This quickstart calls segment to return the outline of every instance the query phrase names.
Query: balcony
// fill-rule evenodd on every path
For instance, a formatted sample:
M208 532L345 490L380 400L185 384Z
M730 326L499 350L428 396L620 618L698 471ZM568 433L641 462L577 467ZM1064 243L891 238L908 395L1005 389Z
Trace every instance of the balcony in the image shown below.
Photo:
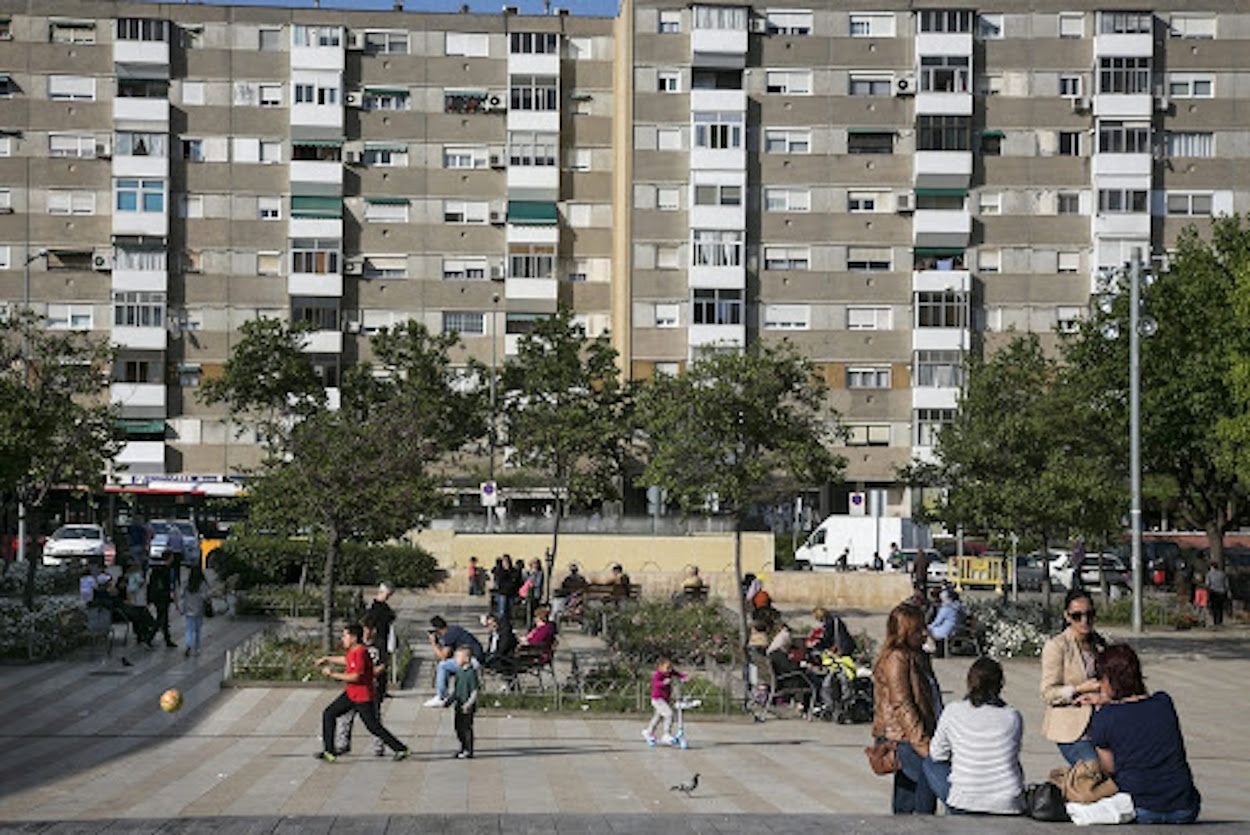
M156 351L165 350L167 333L164 327L113 326L111 333L111 343L122 348L141 350Z
M1121 213L1099 214L1094 217L1093 228L1096 237L1149 239L1151 234L1151 214L1144 213Z
M1096 59L1104 56L1111 57L1152 57L1154 46L1152 33L1139 33L1123 34L1111 33L1101 34L1094 35L1094 54Z
M155 130L157 124L165 126L167 131L169 120L169 100L165 98L135 97L118 97L113 99L113 122L128 123L138 122L147 123L155 123L147 128Z
M912 287L913 292L952 291L969 292L971 284L970 273L967 269L934 270L917 270L913 272Z
M714 29L696 28L690 33L691 55L691 64L697 67L709 67L741 69L745 66L748 49L748 33L745 27L738 29Z
M692 350L698 348L709 347L741 348L745 343L745 325L703 325L691 324L688 328L688 343Z
M137 156L119 156L115 155L112 160L112 173L113 177L130 178L152 178L167 179L169 175L169 159L164 156L143 155Z
M745 113L747 106L747 99L745 91L740 89L703 89L699 88L690 90L690 111L709 111L730 112L739 111Z
M740 230L745 229L746 224L745 213L745 205L727 206L691 205L688 213L689 227L699 229L717 229Z
M535 300L551 302L554 306L558 292L558 281L553 278L516 278L508 277L505 282L505 296L509 301L518 300Z
M973 97L970 93L948 92L918 92L915 98L915 114L920 115L957 115L968 116L972 114L973 106Z
M113 213L111 231L114 236L132 236L165 238L168 233L168 216L166 212L144 212L118 211Z
M341 193L343 178L343 165L341 161L324 161L292 160L289 165L289 182L294 183L310 183L334 187L335 193Z
M561 114L559 110L532 111L528 110L510 110L507 112L506 125L508 131L532 131L548 133L559 133L560 129Z
M952 409L957 408L960 391L958 387L912 387L912 409Z
M160 383L135 383L113 382L110 387L110 404L118 407L123 418L147 418L164 417L166 412L166 387Z
M306 353L325 354L342 354L343 338L342 332L338 330L319 330L306 333L303 349Z
M914 211L913 220L913 230L914 244L919 247L966 247L969 241L971 230L971 216L966 210L944 210L922 209Z
M972 175L973 159L970 151L917 151L914 155L914 185L918 188L967 188Z
M945 328L928 327L924 328L912 328L912 343L913 350L929 350L966 351L970 349L970 330L966 328Z
M915 52L917 59L921 56L971 56L973 52L973 38L971 33L929 32L918 32L915 37Z
M687 283L689 287L704 289L735 289L746 288L746 277L745 266L690 266L688 270Z
M1092 168L1095 181L1100 178L1113 177L1137 178L1137 182L1121 184L1127 188L1149 188L1153 164L1152 154L1146 153L1095 153L1092 158Z
M343 294L343 275L336 273L321 274L299 273L293 273L288 276L288 295L293 296L304 296L324 298L340 298Z
M344 68L344 49L342 44L346 34L342 27L338 27L340 46L298 46L292 43L289 61L291 69L304 69L334 71L342 72Z
M295 217L291 217L288 222L288 233L291 238L314 238L340 240L343 235L343 222L341 218Z
M506 178L508 194L512 199L544 201L555 201L559 199L560 177L560 169L556 166L543 166L517 165L507 167Z
M168 273L164 270L149 270L119 269L114 265L111 276L111 286L114 291L166 292L168 288Z
M132 441L125 444L114 460L115 465L126 474L137 474L150 475L163 473L165 469L165 443L161 441Z
M560 76L560 53L511 53L508 57L507 67L509 74L554 76Z
M168 68L170 61L170 50L168 42L162 41L130 40L114 40L113 45L113 58L114 64L157 66L162 66L166 68L166 77L168 77Z
M289 111L290 126L300 126L317 129L312 134L319 136L343 136L344 109L341 105L301 104L291 104Z
M1135 94L1101 93L1094 96L1093 101L1094 116L1105 118L1119 118L1150 119L1153 114L1153 96L1149 94Z

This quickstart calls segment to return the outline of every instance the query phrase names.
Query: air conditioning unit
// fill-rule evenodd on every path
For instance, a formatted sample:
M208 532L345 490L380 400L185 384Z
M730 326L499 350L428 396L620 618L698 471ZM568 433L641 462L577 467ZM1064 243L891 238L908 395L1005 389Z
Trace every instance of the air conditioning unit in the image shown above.
M500 263L490 265L490 280L495 281L502 281L506 279L506 273L504 264Z
M348 91L345 96L345 102L348 107L359 108L363 106L363 93L360 91Z
M357 32L350 32L346 39L346 49L351 50L363 50L365 45L365 41L363 33Z
M496 210L492 210L489 215L489 222L493 225L502 225L506 223L506 212Z
M912 96L916 94L917 82L915 75L904 75L896 78L894 84L894 95L899 96Z
M505 102L505 98L504 94L491 92L482 103L481 109L487 112L498 111L502 111L506 109Z
M1071 108L1073 113L1082 113L1088 111L1091 105L1089 98L1079 96L1071 98Z
M505 168L505 159L503 153L491 152L489 155L489 167L493 169L501 169Z
M914 193L909 191L899 192L895 195L895 211L901 214L910 213L915 210L915 204Z
M361 275L363 271L363 262L358 260L344 260L343 273L346 275Z
M1161 112L1165 113L1169 111L1171 103L1168 97L1164 96L1157 96L1154 101L1154 108L1156 112Z
M98 159L111 159L111 145L107 142L97 142L95 148L95 154Z
M349 320L344 322L344 331L349 334L359 334L362 329L362 323L358 321L353 321Z
M112 270L112 252L108 250L98 250L93 254L92 261L92 266L94 270L102 272L108 272Z
M766 18L762 17L755 17L750 20L750 32L758 34L767 34L768 30L768 23Z

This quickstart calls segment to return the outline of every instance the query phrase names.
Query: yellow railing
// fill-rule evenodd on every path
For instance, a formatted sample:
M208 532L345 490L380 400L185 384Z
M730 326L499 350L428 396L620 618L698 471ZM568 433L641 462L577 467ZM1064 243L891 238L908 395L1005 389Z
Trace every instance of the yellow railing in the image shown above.
M1011 584L1010 561L1000 556L985 557L981 556L952 557L950 577L956 588L961 590L965 587L993 588L1001 592Z

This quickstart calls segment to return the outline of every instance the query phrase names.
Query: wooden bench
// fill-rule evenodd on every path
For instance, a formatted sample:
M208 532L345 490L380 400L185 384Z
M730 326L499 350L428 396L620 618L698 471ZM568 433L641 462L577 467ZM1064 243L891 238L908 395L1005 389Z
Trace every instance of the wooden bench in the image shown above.
M560 623L577 623L585 629L588 624L601 630L605 624L608 604L617 605L623 602L637 602L641 596L641 585L635 584L590 583L570 597L578 596L578 602L570 606L566 605L560 612L559 619Z

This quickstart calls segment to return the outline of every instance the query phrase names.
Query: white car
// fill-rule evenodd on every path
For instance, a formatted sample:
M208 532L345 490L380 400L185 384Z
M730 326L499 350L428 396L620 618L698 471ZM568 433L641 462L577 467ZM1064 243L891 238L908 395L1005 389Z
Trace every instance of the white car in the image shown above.
M47 565L61 565L66 563L97 559L103 561L107 551L111 550L111 543L109 543L101 526L90 524L61 525L46 541L43 550L43 562Z

